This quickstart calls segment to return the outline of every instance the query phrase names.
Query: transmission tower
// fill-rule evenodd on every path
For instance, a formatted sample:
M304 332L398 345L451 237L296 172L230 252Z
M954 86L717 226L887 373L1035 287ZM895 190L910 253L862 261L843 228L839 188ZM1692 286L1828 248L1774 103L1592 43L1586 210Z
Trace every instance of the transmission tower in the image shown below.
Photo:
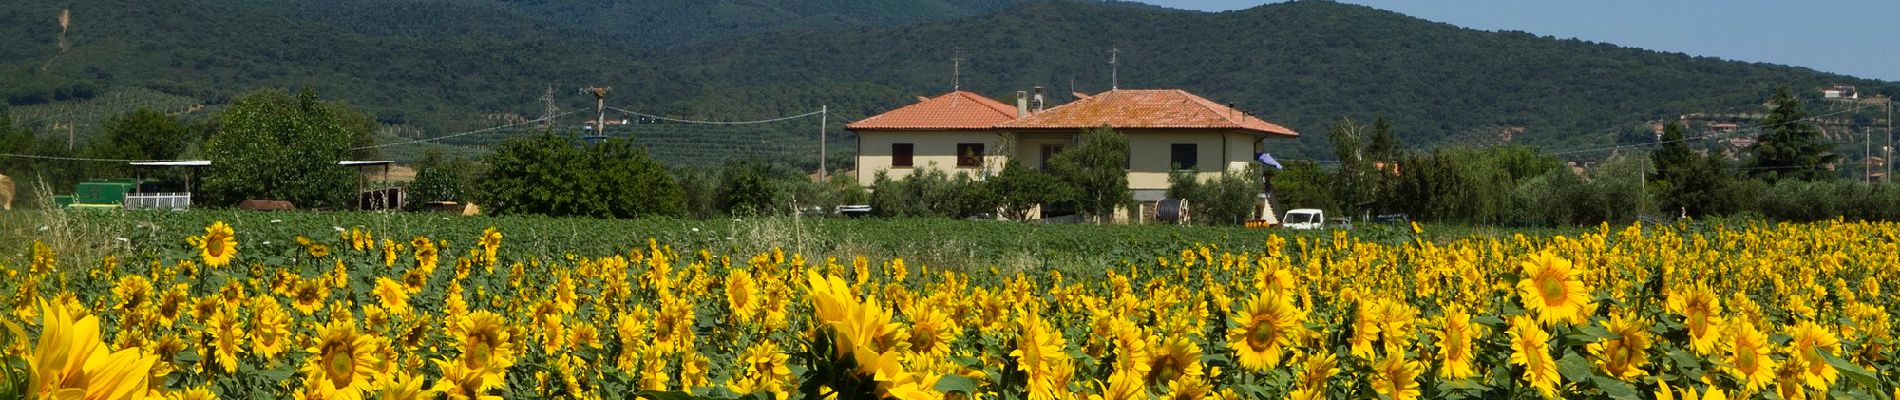
M547 85L542 100L545 106L541 124L544 131L551 131L554 123L553 119L560 109L555 104L554 92L551 85Z

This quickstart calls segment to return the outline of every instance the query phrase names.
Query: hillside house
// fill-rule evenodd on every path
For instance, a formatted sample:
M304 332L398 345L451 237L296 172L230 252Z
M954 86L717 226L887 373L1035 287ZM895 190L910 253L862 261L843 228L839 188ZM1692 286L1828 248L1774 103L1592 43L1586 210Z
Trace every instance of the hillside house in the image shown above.
M1197 171L1204 178L1244 169L1259 152L1267 151L1269 139L1298 137L1298 132L1182 90L1139 90L1119 89L1093 95L1077 94L1078 100L1044 109L1040 105L1040 93L1033 99L1021 91L1014 107L967 91L952 91L846 125L858 138L857 167L860 182L871 187L879 170L898 180L921 168L939 168L951 172L966 171L979 179L999 172L1005 162L1014 159L1030 167L1045 168L1048 158L1079 141L1082 131L1106 125L1127 136L1130 142L1129 187L1137 201L1149 202L1162 200L1168 186L1168 174L1177 169Z

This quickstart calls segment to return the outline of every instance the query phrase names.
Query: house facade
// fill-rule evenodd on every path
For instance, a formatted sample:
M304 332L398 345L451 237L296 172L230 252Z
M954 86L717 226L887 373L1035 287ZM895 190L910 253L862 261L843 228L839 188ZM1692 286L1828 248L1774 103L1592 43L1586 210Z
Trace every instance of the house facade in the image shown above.
M969 92L957 91L930 98L846 125L858 136L857 172L861 184L872 186L879 171L896 180L926 168L967 172L978 180L999 172L1005 162L1014 159L1031 168L1046 168L1048 158L1077 143L1084 130L1108 125L1126 136L1130 142L1129 187L1136 201L1151 202L1164 198L1170 173L1180 170L1195 171L1204 178L1218 176L1225 171L1243 171L1257 153L1268 151L1271 140L1296 138L1299 133L1220 103L1180 90L1117 90L1091 95L1077 93L1078 100L1045 109L1021 91L1015 107Z

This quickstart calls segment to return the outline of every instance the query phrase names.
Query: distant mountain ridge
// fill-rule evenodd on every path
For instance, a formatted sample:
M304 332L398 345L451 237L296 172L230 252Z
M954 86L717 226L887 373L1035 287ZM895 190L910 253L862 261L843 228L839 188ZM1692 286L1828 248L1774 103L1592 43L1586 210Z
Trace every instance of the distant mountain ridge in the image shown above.
M836 125L950 90L950 60L961 48L963 87L1006 101L1016 91L1042 85L1063 101L1070 90L1093 93L1109 89L1109 48L1120 49L1120 85L1129 88L1181 88L1299 130L1303 138L1283 145L1292 154L1324 159L1326 125L1335 118L1391 118L1411 148L1498 142L1502 132L1509 142L1567 148L1612 143L1616 129L1692 111L1729 110L1758 104L1780 86L1804 93L1831 83L1859 85L1863 93L1899 94L1894 84L1786 66L1736 62L1507 32L1481 32L1365 7L1305 0L1219 13L1174 10L1139 4L1057 0L872 0L863 2L735 0L703 2L664 0L654 2L489 0L379 1L102 0L72 4L71 48L60 53L53 18L61 4L0 3L0 94L27 104L37 100L20 96L80 83L98 88L143 87L215 101L240 91L267 86L305 88L367 108L382 121L441 133L488 124L472 116L499 113L539 115L541 92L553 86L565 109L591 109L591 99L572 94L576 86L614 85L614 103L669 115L738 119L788 115L830 106ZM686 133L677 135L773 135L750 143L797 140L807 132Z

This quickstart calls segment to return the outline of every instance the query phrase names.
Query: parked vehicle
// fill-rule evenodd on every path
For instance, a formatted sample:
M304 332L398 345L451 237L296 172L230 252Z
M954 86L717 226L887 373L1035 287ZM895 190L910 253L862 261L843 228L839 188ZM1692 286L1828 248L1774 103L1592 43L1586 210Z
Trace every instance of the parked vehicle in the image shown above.
M1325 220L1323 211L1319 209L1294 209L1288 211L1281 220L1282 226L1289 229L1302 230L1312 230L1324 228Z

